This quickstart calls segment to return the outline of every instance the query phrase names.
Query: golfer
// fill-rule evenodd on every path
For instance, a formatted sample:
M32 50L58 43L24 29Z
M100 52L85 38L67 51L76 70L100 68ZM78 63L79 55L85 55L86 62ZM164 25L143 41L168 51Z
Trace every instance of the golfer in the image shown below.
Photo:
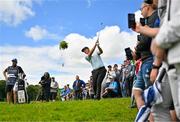
M93 84L93 88L95 95L95 97L94 98L98 100L100 100L101 86L101 84L106 74L106 70L104 66L103 62L100 55L104 52L103 51L100 46L99 43L99 37L95 44L91 50L87 47L85 47L82 49L82 53L83 51L87 56L84 58L92 65L93 71L92 70ZM98 50L96 52L95 50L97 46Z

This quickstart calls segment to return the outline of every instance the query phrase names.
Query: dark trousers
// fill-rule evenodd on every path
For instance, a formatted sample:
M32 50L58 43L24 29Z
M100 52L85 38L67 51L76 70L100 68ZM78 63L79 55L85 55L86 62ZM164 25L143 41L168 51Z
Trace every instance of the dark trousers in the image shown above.
M127 84L127 95L130 96L131 96L132 92L133 82L133 78L129 78L126 80Z
M49 102L50 94L50 88L45 88L47 87L43 88L42 89L42 101L47 100L45 101Z
M82 100L82 90L78 90L74 91L74 94L75 100Z
M97 99L100 99L101 89L101 84L106 74L106 70L105 67L103 67L96 70L94 70L92 71L93 83L93 87L95 95L96 100Z
M118 97L118 93L116 93L112 91L107 91L109 92L102 97L105 98L113 98Z
M50 100L56 100L57 94L57 92L51 92L50 95Z

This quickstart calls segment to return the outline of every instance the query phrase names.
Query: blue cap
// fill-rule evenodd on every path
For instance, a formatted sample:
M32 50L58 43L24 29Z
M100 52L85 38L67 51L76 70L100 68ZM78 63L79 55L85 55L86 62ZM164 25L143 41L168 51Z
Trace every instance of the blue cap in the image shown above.
M15 58L11 60L13 61L11 62L16 62L17 64L17 59Z

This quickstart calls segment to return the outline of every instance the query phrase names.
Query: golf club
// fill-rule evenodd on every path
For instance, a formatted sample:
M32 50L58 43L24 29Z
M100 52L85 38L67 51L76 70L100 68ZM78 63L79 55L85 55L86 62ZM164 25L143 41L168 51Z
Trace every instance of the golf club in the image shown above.
M99 43L100 34L100 30L97 37L97 42ZM100 23L100 29L103 25L103 22Z

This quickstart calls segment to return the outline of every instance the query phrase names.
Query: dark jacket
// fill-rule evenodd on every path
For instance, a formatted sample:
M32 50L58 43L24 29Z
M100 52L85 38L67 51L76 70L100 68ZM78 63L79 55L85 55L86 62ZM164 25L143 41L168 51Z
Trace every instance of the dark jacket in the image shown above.
M81 90L81 88L84 88L86 84L85 83L85 82L81 80L78 80L74 81L73 85L73 89L76 91Z
M140 38L139 43L136 48L136 51L140 53L142 58L152 56L151 50L150 49L152 38L144 35L140 34ZM155 11L150 17L146 18L146 25L152 28L159 27L159 20L157 11Z

